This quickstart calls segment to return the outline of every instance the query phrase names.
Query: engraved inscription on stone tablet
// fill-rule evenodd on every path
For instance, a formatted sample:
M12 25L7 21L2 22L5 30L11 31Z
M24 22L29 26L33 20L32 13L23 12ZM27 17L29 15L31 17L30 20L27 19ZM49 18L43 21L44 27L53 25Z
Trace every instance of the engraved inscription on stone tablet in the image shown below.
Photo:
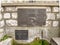
M18 40L28 40L28 30L15 30L15 39Z
M18 26L29 26L27 27L32 26L41 26L47 24L45 23L46 21L46 9L30 9L32 8L28 9L25 9L21 8L23 9L18 9Z

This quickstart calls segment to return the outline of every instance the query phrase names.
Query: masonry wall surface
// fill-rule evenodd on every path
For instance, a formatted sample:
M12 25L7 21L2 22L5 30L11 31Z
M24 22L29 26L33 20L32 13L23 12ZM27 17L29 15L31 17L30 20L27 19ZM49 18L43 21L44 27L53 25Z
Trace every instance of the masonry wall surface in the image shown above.
M40 35L41 33L40 32L41 32L41 30L47 30L48 32L47 32L47 38L46 35L43 36L50 41L50 40L52 37L59 37L59 31L60 31L60 29L59 28L60 26L59 26L60 24L59 6L44 6L42 5L42 6L39 6L40 8L45 8L46 9L46 16L48 17L46 18L46 25L42 26L42 27L18 27L18 21L17 18L18 18L18 15L17 15L17 8L21 6L13 6L11 7L10 6L8 7L6 6L6 7L2 7L2 9L0 14L0 31L2 29L2 30L5 30L3 31L5 33L8 35L12 36L14 38L14 36L15 34L14 34L16 29L26 29L29 30L29 38L31 40L37 36L42 36ZM46 34L46 32L43 33ZM37 34L39 34L37 35ZM47 3L48 4L48 3ZM33 7L33 6L32 6ZM27 7L28 8L28 7ZM38 8L38 7L37 8ZM40 31L40 32L39 32ZM35 37L34 37L35 36ZM41 37L40 37L41 38ZM32 39L31 38L32 38ZM25 42L25 41L24 41ZM29 41L28 42L29 42Z

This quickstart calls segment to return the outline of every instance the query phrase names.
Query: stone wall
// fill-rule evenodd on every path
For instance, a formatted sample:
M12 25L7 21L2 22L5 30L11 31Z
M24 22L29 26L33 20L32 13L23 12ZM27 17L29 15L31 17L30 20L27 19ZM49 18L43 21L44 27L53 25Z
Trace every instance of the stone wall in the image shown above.
M49 40L53 37L58 37L59 35L59 24L60 18L59 11L59 7L57 6L43 6L42 4L42 7L38 6L41 8L43 7L44 8L46 9L46 17L47 15L46 21L46 25L45 25L41 27L18 27L18 22L17 18L18 18L17 12L17 8L20 6L16 7L18 6L13 7L15 6L11 7L2 7L1 10L2 8L0 15L0 29L3 28L1 29L5 29L3 30L7 32L5 33L11 36L13 36L14 39L14 34L16 29L25 29L29 30L29 39L30 37L33 33L36 37L38 33L38 35L39 37L41 33L38 31L41 31L41 29L44 30L48 30L48 33L47 33L48 37L47 39L49 39ZM46 33L46 32L44 33L45 35ZM31 37L34 38L34 37L35 36Z

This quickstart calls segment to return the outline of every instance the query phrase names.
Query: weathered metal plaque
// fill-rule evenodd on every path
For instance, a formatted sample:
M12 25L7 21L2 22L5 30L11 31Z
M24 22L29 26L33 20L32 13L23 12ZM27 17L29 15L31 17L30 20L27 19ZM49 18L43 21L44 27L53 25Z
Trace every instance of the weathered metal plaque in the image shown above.
M22 8L23 9L18 9L18 26L26 26L30 27L31 26L40 26L45 25L46 19L46 9L41 9L37 8L39 9L33 9L35 8L32 9L28 8L30 9L26 9Z
M18 40L28 40L28 30L15 30L15 39Z

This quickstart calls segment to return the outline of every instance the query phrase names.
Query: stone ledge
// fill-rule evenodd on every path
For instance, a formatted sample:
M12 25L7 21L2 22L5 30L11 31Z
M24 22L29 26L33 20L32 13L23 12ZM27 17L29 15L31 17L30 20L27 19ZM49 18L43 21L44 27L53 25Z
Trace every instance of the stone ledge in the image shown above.
M40 1L42 2L34 3L25 3L27 2L23 3L17 3L19 2L15 3L2 3L2 6L59 6L59 3L56 1ZM54 2L54 3L53 4L53 2Z
M50 43L52 44L55 44L60 45L60 38L56 37L51 39L54 41Z

